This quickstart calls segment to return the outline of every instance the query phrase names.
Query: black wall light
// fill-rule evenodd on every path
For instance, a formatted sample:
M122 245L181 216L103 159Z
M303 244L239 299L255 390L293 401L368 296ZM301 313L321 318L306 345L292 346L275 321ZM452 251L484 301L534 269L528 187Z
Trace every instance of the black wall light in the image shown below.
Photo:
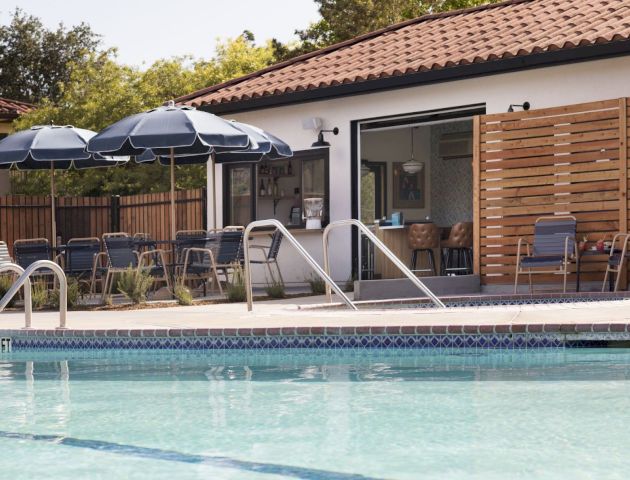
M325 130L323 129L319 131L317 141L312 144L312 147L329 147L330 143L325 141L324 138L324 133L333 133L334 136L338 135L339 131L340 130L336 127L335 127L331 130Z
M526 101L522 104L510 104L508 110L506 111L510 112L514 112L514 107L521 107L524 111L528 111L530 108L530 103Z

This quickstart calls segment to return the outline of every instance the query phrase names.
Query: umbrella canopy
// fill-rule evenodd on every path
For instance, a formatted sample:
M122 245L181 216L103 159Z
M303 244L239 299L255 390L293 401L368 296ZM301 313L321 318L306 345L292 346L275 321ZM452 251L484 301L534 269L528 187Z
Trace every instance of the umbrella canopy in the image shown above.
M247 148L235 150L223 147L215 147L212 153L215 163L227 163L258 162L264 158L268 160L275 160L290 157L294 154L289 145L272 134L254 126L245 123L229 120L230 124L249 136L251 142ZM210 158L210 154L179 154L175 153L175 161L177 165L205 164ZM155 154L155 150L147 149L144 153L136 157L137 163L152 162L157 158L160 163L166 166L170 164L170 157L166 155Z
M21 131L8 136L0 141L0 168L9 168L13 166L20 170L51 170L52 246L56 246L55 197L54 170L66 170L73 167L78 169L115 166L128 160L128 158L110 158L97 154L93 154L86 151L87 142L97 133L92 131L73 127L69 125L63 126L35 126L28 130Z
M266 155L270 158L278 158L292 155L291 148L276 137L253 126L223 119L215 115L186 106L177 106L171 101L165 106L124 118L101 131L88 142L87 151L109 155L135 155L138 163L154 161L156 157L161 164L170 165L171 171L171 235L175 239L175 193L174 168L176 164L180 165L199 164L214 161L221 163L231 161L259 161ZM213 188L213 206L216 201Z
M229 122L215 115L188 107L179 107L170 102L167 106L160 107L127 117L109 126L89 140L87 151L109 155L140 155L150 148L156 155L182 155L211 154L216 147L234 150L250 147L250 137Z

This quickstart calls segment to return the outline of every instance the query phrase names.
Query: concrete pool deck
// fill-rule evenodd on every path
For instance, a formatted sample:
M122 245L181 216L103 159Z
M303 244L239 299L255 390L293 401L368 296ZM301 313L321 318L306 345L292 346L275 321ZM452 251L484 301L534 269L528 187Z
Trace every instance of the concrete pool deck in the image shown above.
M68 334L78 331L92 331L93 335L139 336L177 333L185 335L197 330L223 331L236 335L282 334L296 335L321 332L342 334L376 333L380 327L389 333L398 332L404 334L521 333L544 332L572 333L579 332L630 332L630 299L524 305L482 306L449 308L442 310L419 308L386 309L382 310L368 309L353 312L343 309L316 309L306 307L326 302L323 296L259 302L255 303L253 312L247 312L245 303L221 304L185 307L149 308L137 310L93 311L69 311L67 321ZM59 312L34 312L32 326L34 335L51 334L59 324ZM0 333L22 329L24 325L24 314L21 310L0 313Z

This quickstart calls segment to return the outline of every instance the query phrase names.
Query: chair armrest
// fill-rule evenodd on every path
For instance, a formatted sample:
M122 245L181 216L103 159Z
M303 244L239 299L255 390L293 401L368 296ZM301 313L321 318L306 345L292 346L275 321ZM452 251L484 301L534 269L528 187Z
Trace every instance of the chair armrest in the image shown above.
M195 247L191 247L186 250L184 261L184 265L182 274L182 278L185 278L187 270L188 264L189 256L191 252L205 253L208 254L210 261L210 265L215 271L217 267L212 249L207 248Z
M107 258L107 254L104 252L99 252L101 253L94 254L93 261L92 272L94 273L96 270L99 259L106 258ZM101 268L103 265L101 261L101 263Z
M54 261L56 263L62 267L62 269L65 269L65 256L63 253L59 253L59 254L55 256Z
M264 258L267 258L269 249L270 248L269 246L257 245L250 245L249 248L252 249L257 250L261 252Z
M526 247L526 255L528 256L530 255L529 244L525 239L521 237L518 241L517 248L517 266L521 256L521 250L523 243Z
M139 255L138 256L138 267L141 268L143 260L147 257L150 256L158 255L160 258L162 262L163 267L166 268L167 265L165 259L165 251L162 249L156 249L154 250L148 250L142 253L134 252Z

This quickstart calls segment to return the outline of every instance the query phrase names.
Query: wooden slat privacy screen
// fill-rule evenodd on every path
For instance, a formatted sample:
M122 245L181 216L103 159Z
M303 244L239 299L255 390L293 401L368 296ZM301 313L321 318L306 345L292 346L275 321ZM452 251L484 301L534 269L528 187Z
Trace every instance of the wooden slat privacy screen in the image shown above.
M163 193L114 197L57 197L57 231L64 242L71 238L88 237L100 237L105 233L113 230L122 231L132 234L140 232L149 234L156 239L170 239L170 193ZM42 237L50 239L51 233L51 213L49 196L35 196L9 195L0 197L0 240L7 242L11 252L14 240L21 238L35 238ZM176 192L177 229L203 229L205 220L205 188Z
M476 118L474 124L474 151L473 155L475 230L474 240L475 268L485 284L513 282L518 238L525 237L530 241L537 217L563 214L576 216L578 223L578 241L585 235L590 243L602 238L610 240L616 232L627 231L629 205L627 200L628 176L628 116L627 99L620 99L521 112L484 115ZM582 280L602 281L607 257L602 255L582 257ZM538 275L537 282L553 280L551 276L544 278Z

